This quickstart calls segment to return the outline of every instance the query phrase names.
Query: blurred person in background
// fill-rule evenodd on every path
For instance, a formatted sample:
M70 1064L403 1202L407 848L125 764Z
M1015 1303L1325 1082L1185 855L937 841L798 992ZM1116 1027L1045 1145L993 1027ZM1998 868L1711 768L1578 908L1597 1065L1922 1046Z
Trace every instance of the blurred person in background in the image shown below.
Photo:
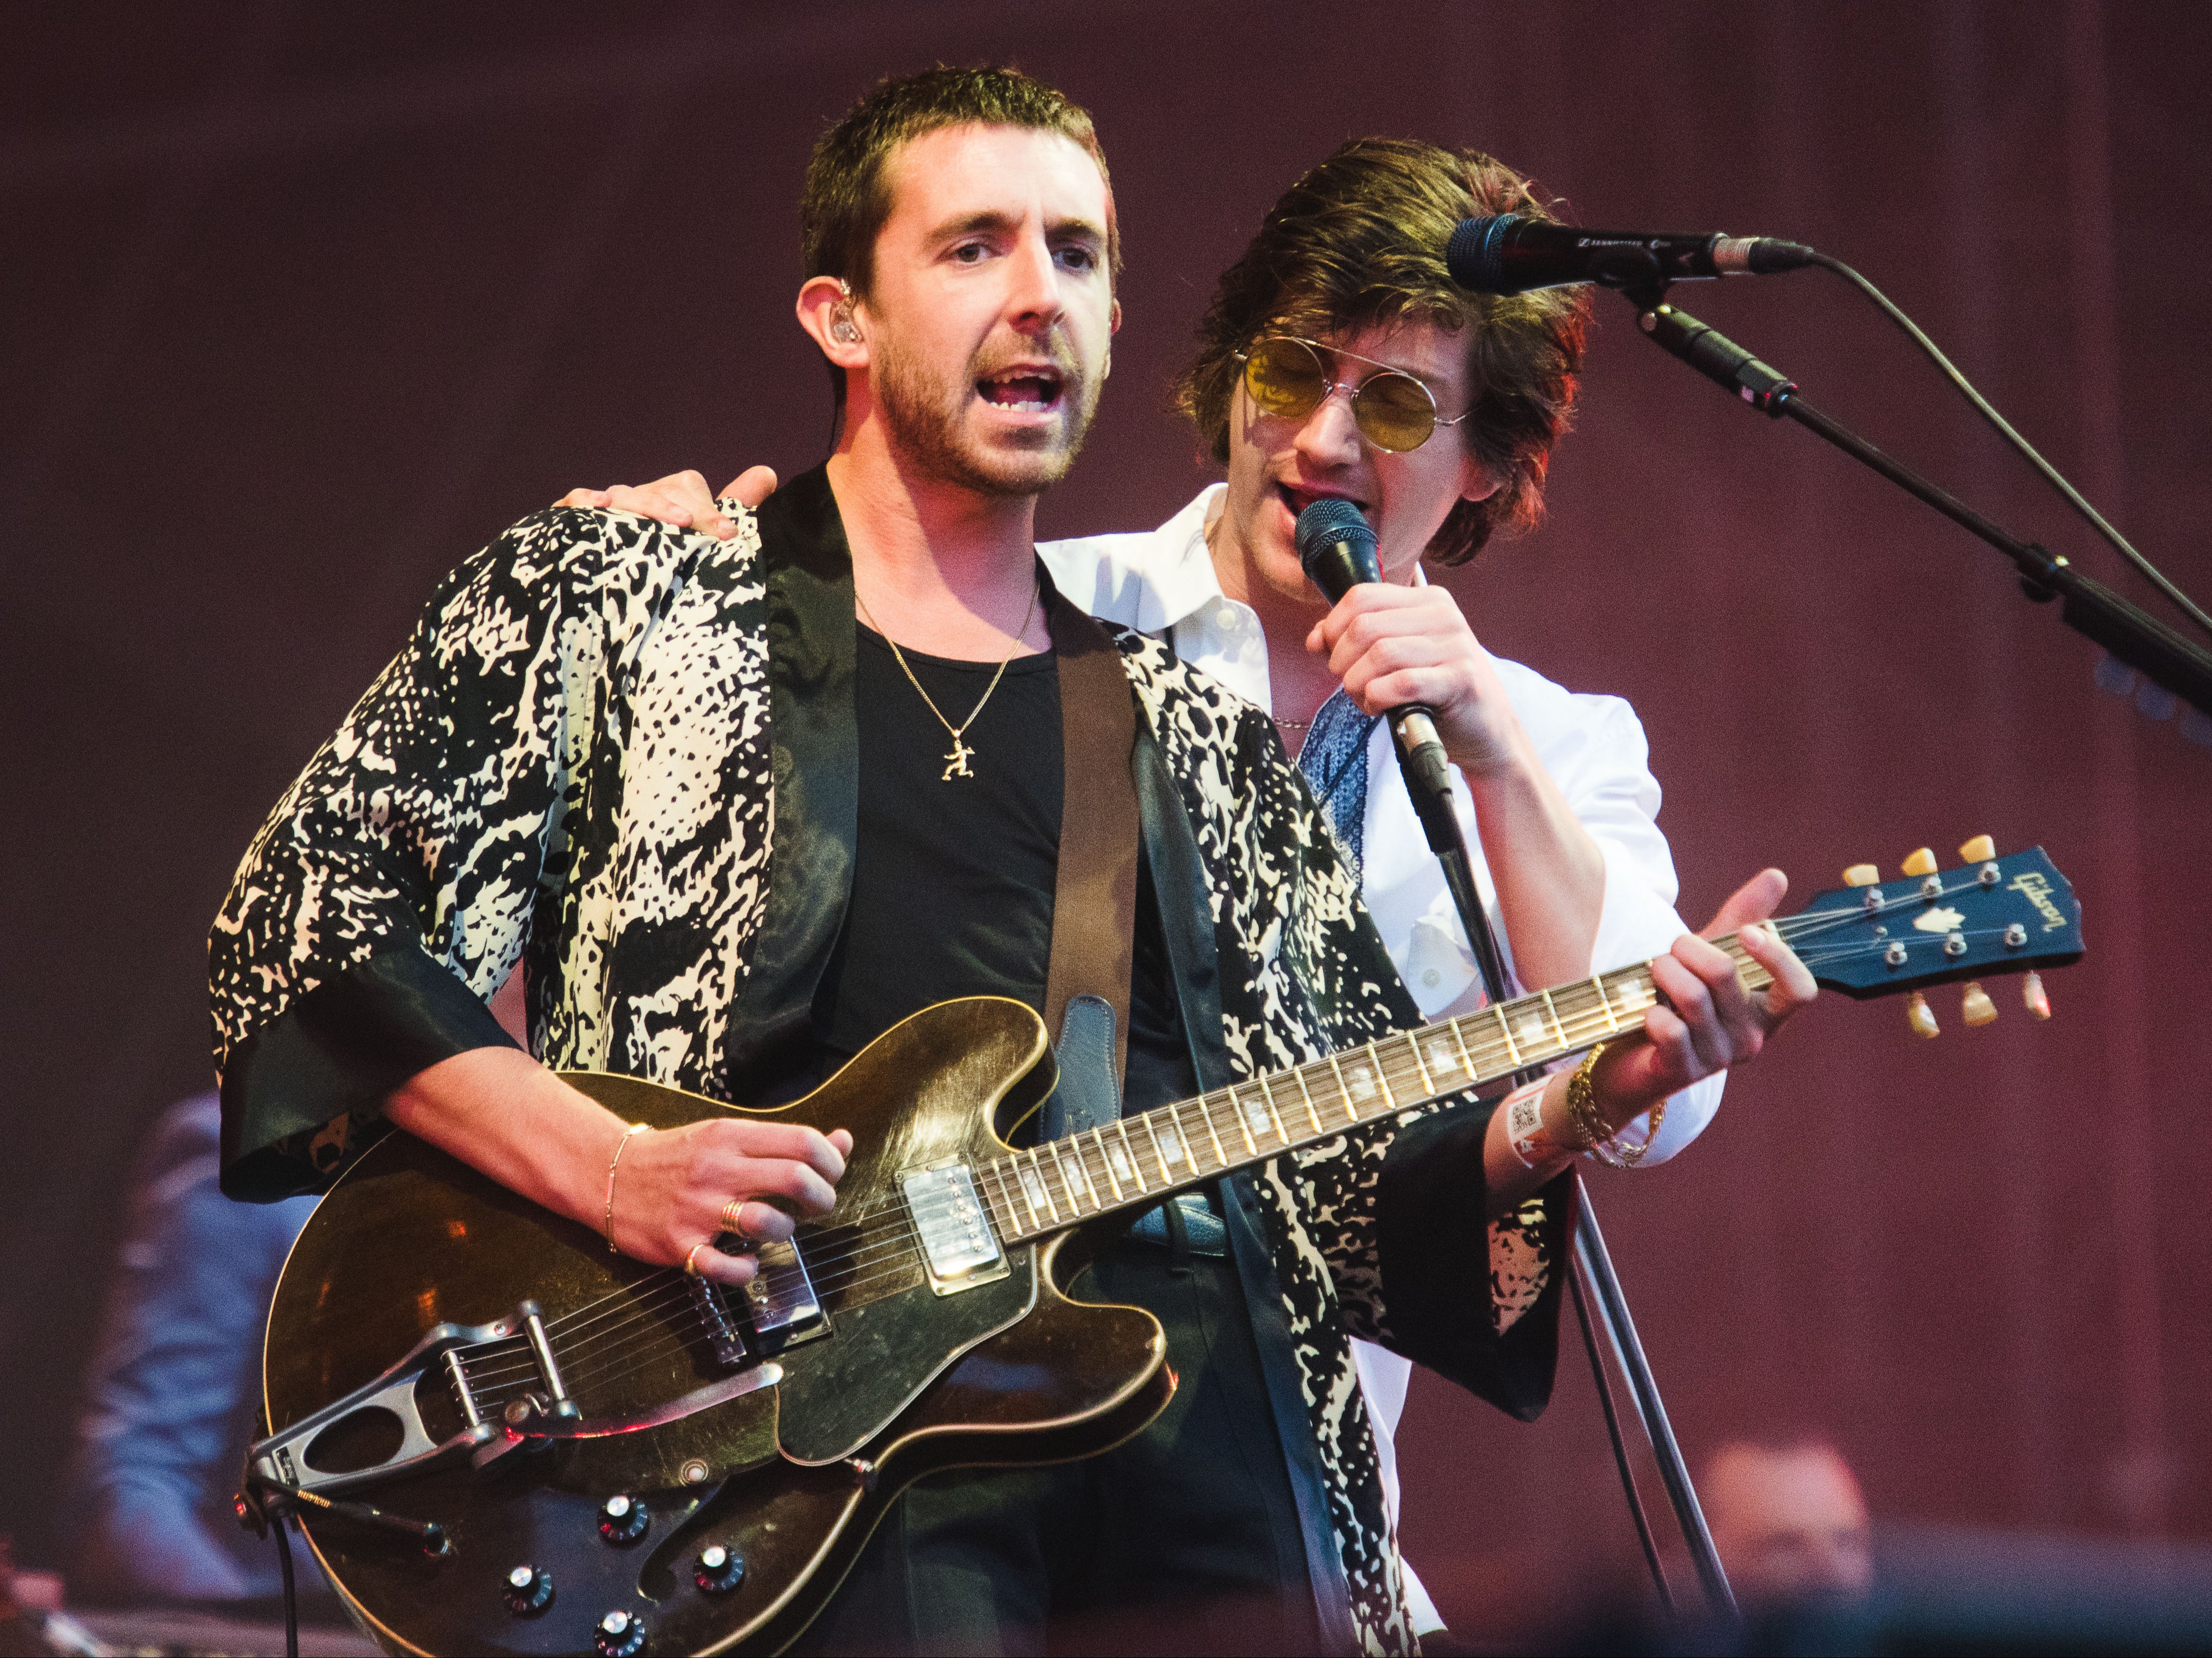
M261 1339L271 1294L289 1250L315 1204L309 1197L264 1206L232 1203L218 1191L220 1103L211 1092L180 1101L161 1114L141 1150L131 1178L116 1273L89 1373L64 1499L71 1544L67 1579L73 1599L107 1602L234 1603L276 1597L282 1587L274 1548L240 1529L229 1506L245 1446L259 1434ZM302 1572L302 1588L323 1589L319 1573Z
M1699 1487L1708 1525L1735 1594L1748 1619L1794 1611L1839 1609L1865 1600L1875 1582L1869 1514L1857 1479L1841 1454L1826 1439L1809 1435L1786 1438L1734 1440L1723 1445L1708 1462Z
M75 1600L113 1604L187 1603L210 1607L275 1598L282 1586L273 1546L240 1527L230 1507L245 1448L261 1435L261 1357L265 1320L282 1267L315 1201L304 1196L267 1206L234 1203L219 1193L220 1102L213 1092L177 1102L155 1121L132 1170L120 1227L122 1238L98 1344L85 1380L77 1444L65 1484L70 1594ZM311 1612L337 1614L325 1581L305 1550L298 1584ZM520 975L490 1005L495 1019L519 1036L524 1018Z

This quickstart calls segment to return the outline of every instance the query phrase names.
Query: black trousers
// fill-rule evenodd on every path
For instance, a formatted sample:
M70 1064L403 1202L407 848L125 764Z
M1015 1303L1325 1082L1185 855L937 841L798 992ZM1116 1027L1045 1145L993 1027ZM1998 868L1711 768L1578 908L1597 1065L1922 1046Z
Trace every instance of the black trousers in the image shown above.
M917 1483L890 1511L843 1586L793 1650L824 1654L1297 1654L1318 1651L1319 1634L1297 1519L1235 1268L1230 1260L1132 1239L1108 1247L1072 1288L1077 1297L1144 1306L1162 1321L1179 1386L1167 1410L1139 1436L1104 1455L1053 1468L959 1471Z

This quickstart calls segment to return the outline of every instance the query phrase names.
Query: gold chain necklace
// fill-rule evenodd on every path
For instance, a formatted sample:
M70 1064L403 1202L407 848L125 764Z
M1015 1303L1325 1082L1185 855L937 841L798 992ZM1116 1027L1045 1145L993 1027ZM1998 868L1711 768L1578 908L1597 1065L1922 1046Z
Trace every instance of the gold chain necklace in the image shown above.
M948 762L939 780L950 780L956 777L972 779L975 774L968 763L975 752L963 741L965 730L971 726L997 689L1014 653L1018 650L1041 598L1041 580L1034 588L1022 623L991 681L965 720L956 728L920 683L896 641L877 623L856 589L855 598L862 617L886 642L907 679L952 738L952 748L945 757Z

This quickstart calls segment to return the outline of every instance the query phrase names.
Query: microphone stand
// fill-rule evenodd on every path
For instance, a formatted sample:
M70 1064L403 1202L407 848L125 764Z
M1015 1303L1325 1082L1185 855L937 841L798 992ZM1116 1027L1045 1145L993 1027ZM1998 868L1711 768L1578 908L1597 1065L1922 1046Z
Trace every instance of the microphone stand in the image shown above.
M1575 1260L1569 1282L1628 1503L1660 1600L1671 1612L1675 1606L1631 1467L1592 1323L1594 1314L1626 1377L1669 1499L1712 1612L1731 1621L1740 1615L1586 1190L1577 1170L1573 1177L1576 1216ZM1500 950L1481 902L1432 722L1425 719L1399 729L1398 756L1408 792L1474 954L1486 994L1494 1007L1510 999ZM1543 1074L1531 1070L1516 1075L1515 1086ZM1576 1267L1595 1291L1585 1297Z
M1645 336L1771 419L1790 417L1963 527L2014 561L2024 595L2039 604L2061 599L2061 620L2129 666L2205 714L2212 715L2212 653L2077 569L2065 557L2017 538L1805 400L1795 382L1705 325L1664 301L1668 284L1662 281L1623 288Z

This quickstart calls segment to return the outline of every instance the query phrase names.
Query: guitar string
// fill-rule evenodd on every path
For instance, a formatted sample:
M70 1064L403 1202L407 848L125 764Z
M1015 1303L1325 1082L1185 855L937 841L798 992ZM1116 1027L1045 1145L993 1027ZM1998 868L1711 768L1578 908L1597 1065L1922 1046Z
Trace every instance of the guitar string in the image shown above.
M1091 1172L1088 1151L1073 1136L1065 1142L1079 1163L1081 1191L1071 1192L1064 1174L1060 1183L1070 1206L1069 1224L1084 1218L1085 1192L1091 1193L1091 1216L1122 1205L1097 1202L1103 1190ZM1268 1096L1264 1090L1261 1100L1238 1099L1232 1090L1224 1090L1225 1101L1244 1121L1237 1133L1249 1140L1255 1136L1276 1141L1272 1151L1287 1150L1293 1140L1274 1133L1261 1106ZM1576 1028L1570 1046L1585 1046L1589 1038L1619 1028L1606 1012L1593 1009L1562 1014L1554 1007L1553 1017L1563 1034L1570 1023ZM1216 1106L1204 1095L1194 1101L1179 1102L1167 1108L1191 1151L1193 1178L1206 1177L1199 1159L1203 1155L1189 1138L1189 1125L1183 1113L1195 1105L1209 1128L1218 1131L1213 1115ZM1802 938L1865 920L1864 910L1813 912L1801 918L1788 918L1799 924L1790 929ZM1815 959L1826 965L1856 954L1874 954L1888 948L1882 940L1865 940L1815 952ZM1010 1184L1005 1167L1012 1159L996 1159L984 1172L999 1175L1002 1201L1012 1211L1005 1193ZM1028 1170L1042 1181L1047 1169L1057 1166L1036 1158ZM1997 936L2003 929L1990 927L1967 930L1970 937ZM1143 1197L1154 1194L1148 1178L1132 1178ZM836 1287L848 1290L858 1287L848 1272L847 1282ZM1228 1163L1216 1163L1216 1172L1237 1162L1232 1157ZM1106 1163L1111 1162L1103 1145L1097 1148ZM1255 1142L1247 1151L1256 1156L1260 1149ZM1961 883L1957 890L1979 883Z
M640 1322L657 1321L665 1313L691 1301L690 1287L681 1274L665 1267L630 1285L631 1297L622 1305L609 1307L605 1303L623 1297L625 1291L617 1291L592 1303L598 1315L581 1326L574 1323L574 1315L568 1315L571 1326L558 1342L551 1342L556 1361L566 1372L570 1366L581 1362L605 1339L621 1335ZM535 1375L538 1366L526 1339L505 1339L476 1346L474 1359L463 1361L471 1366L471 1373L495 1385L509 1376ZM501 1360L519 1361L501 1365ZM775 1277L793 1276L786 1272Z
M813 1273L818 1297L850 1293L891 1278L911 1280L920 1254L902 1246L911 1228L900 1228L901 1237L878 1240L847 1253L841 1264L825 1264ZM626 1347L615 1361L629 1358L626 1370L682 1342L708 1326L703 1317L693 1317L674 1326L660 1324L661 1334L648 1348ZM1613 1027L1604 1013L1593 1011L1572 1012L1559 1020L1559 1029L1565 1034L1570 1023L1576 1028L1573 1041ZM618 1326L639 1323L689 1299L682 1296L660 1296L639 1303ZM586 1350L602 1347L605 1336L617 1333L606 1330L599 1336L563 1343L573 1363L582 1357ZM1853 953L1869 953L1886 947L1877 940L1820 951L1820 959L1830 960ZM1171 1115L1188 1131L1182 1113L1194 1105L1209 1117L1216 1108L1206 1095L1192 1101L1175 1102ZM507 1376L529 1373L531 1365L504 1371L483 1371L480 1358L476 1374L494 1388ZM1257 1102L1239 1099L1232 1089L1224 1090L1225 1103L1256 1119L1261 1115ZM576 1370L578 1384L607 1378L607 1363ZM886 1264L877 1260L860 1266L861 1257L882 1254L888 1248L896 1262L889 1272L870 1270ZM1101 1190L1097 1181L1089 1176L1087 1155L1080 1145L1070 1145L1070 1150L1085 1157L1085 1189L1096 1195ZM1252 1130L1263 1138L1276 1139L1278 1151L1288 1148L1289 1142L1275 1135L1271 1127L1255 1122ZM1063 1181L1062 1189L1079 1219L1083 1198ZM1976 935L1993 935L2002 929L1972 929ZM886 1203L868 1213L878 1214L894 1206ZM1101 1213L1104 1206L1095 1206L1091 1213Z
M921 1254L906 1244L917 1234L910 1223L899 1225L894 1236L866 1239L866 1220L899 1208L898 1199L889 1199L854 1221L822 1231L847 1231L854 1236L854 1247L823 1256L813 1272L817 1296L848 1295L891 1277L909 1277ZM563 1328L564 1339L556 1351L577 1358L623 1327L653 1318L673 1301L678 1304L686 1297L654 1296L653 1299L632 1303L626 1316L615 1309L580 1327L576 1321L586 1314L622 1293L618 1291L553 1321ZM1073 1212L1069 1224L1083 1218L1082 1206L1085 1193L1093 1200L1092 1215L1119 1206L1099 1202L1103 1194L1091 1174L1086 1150L1076 1136L1060 1142L1074 1157L1080 1172L1078 1183L1069 1182L1059 1156L1048 1163L1033 1159L1032 1170L1041 1179L1047 1166L1060 1175L1060 1187ZM1248 1151L1256 1156L1260 1149L1253 1136L1277 1139L1276 1151L1289 1150L1295 1138L1275 1134L1259 1102L1238 1099L1234 1088L1265 1080L1253 1078L1224 1090L1224 1102L1237 1114L1238 1136L1248 1139ZM1778 929L1798 938L1866 920L1883 912L1841 908L1803 913L1773 924ZM1207 1095L1201 1095L1192 1100L1175 1102L1166 1108L1188 1146L1193 1178L1203 1178L1198 1146L1188 1142L1184 1111L1195 1105L1211 1136L1218 1138L1218 1127ZM1570 1019L1582 1035L1593 1034L1599 1026L1618 1028L1603 1011L1572 1012L1564 1021L1555 1006L1551 1015L1563 1035ZM1828 964L1853 954L1875 953L1888 947L1882 940L1869 940L1860 944L1842 945L1818 952L1816 960ZM1000 1202L1012 1212L1005 1163L1010 1159L995 1159L986 1168L1000 1175ZM506 1376L528 1373L535 1365L481 1373L488 1384L495 1388ZM496 1343L480 1344L479 1370L495 1347L527 1346L520 1339L507 1339ZM888 1249L894 1263L890 1272L872 1270L888 1263L871 1260L865 1267L860 1263L870 1254L880 1255ZM616 1329L586 1336L589 1325L605 1323L609 1317L619 1319ZM1978 879L1940 890L1942 896L1982 885ZM1133 1173L1131 1183L1139 1187L1140 1195L1152 1195L1147 1179ZM2002 933L2002 928L1967 929L1966 936L1984 937ZM1097 1146L1103 1167L1114 1166L1103 1140ZM1899 901L1901 906L1930 899L1933 895L1911 895ZM705 1319L694 1321L696 1329L706 1328ZM687 1340L692 1331L683 1331L676 1339ZM1216 1168L1226 1168L1237 1161L1232 1158ZM579 1372L580 1379L599 1372ZM1419 1031L1397 1034L1418 1037Z
M657 1282L658 1272L639 1282L653 1287L623 1307L609 1309L591 1321L591 1327L564 1332L564 1339L555 1346L555 1357L565 1372L607 1340L642 1322L659 1321L663 1314L691 1303L690 1287L680 1273L663 1268L672 1276ZM493 1386L510 1376L536 1375L537 1364L526 1339L506 1339L478 1346L476 1359L462 1361ZM846 1287L853 1274L834 1266L811 1273L817 1299ZM897 1243L878 1244L861 1254L879 1253L886 1248L919 1260L919 1252L902 1249ZM794 1280L799 1274L787 1268L771 1276ZM520 1362L493 1369L499 1360L508 1358ZM743 1308L732 1309L735 1319L744 1318ZM707 1328L708 1321L702 1315L699 1327Z
M690 1301L689 1287L678 1273L655 1284L655 1273L639 1282L639 1287L651 1284L653 1287L623 1307L608 1309L584 1327L574 1327L573 1313L562 1321L570 1325L554 1348L556 1359L565 1370L605 1339ZM918 1262L921 1252L907 1246L902 1239L912 1236L912 1228L903 1228L901 1236L877 1239L842 1256L834 1254L810 1272L817 1298L851 1287L856 1273L883 1265L881 1260L866 1260L889 1251L893 1258ZM536 1374L536 1362L526 1338L506 1338L476 1347L475 1371L494 1385L508 1376ZM771 1272L771 1278L796 1278L796 1272L788 1268ZM507 1357L521 1361L498 1370L488 1367ZM614 1297L602 1296L596 1307Z
M1113 1160L1103 1139L1096 1147L1085 1147L1076 1136L1064 1141L1080 1171L1075 1181L1069 1181L1057 1163L1033 1157L1028 1169L1049 1190L1046 1169L1060 1174L1061 1193L1068 1198L1071 1220L1084 1218L1086 1200L1092 1216L1119 1205L1099 1202L1104 1191L1091 1169L1091 1151L1098 1151L1102 1167L1111 1168ZM1238 1116L1237 1135L1248 1139L1247 1153L1256 1155L1261 1149L1255 1138L1275 1140L1274 1151L1287 1150L1292 1138L1273 1132L1266 1105L1272 1102L1264 1088L1260 1100L1237 1097L1232 1090L1224 1090L1224 1101ZM1167 1108L1184 1142L1191 1147L1193 1175L1203 1178L1202 1153L1190 1137L1187 1111L1195 1106L1204 1125L1218 1137L1217 1104L1205 1095L1193 1101L1176 1102ZM1790 932L1802 938L1863 922L1869 913L1862 908L1812 912L1786 920ZM1577 1028L1571 1046L1585 1045L1588 1037L1619 1028L1606 1011L1583 1010L1562 1015L1554 1006L1552 1016L1563 1034L1570 1022ZM1814 960L1826 965L1852 956L1878 953L1889 946L1884 941L1869 939L1814 951ZM1007 1191L1012 1185L1026 1183L1008 1178L1006 1167L1012 1160L1001 1158L987 1166L985 1175L998 1176L1001 1203L1012 1211ZM1128 1169L1141 1197L1154 1194L1149 1180ZM1978 880L1968 880L1942 890L1945 896L1982 885ZM1968 937L1991 937L2002 933L2001 927L1968 929ZM1217 1162L1216 1170L1229 1164Z
M1784 928L1792 938L1807 938L1856 924L1866 923L1883 911L1869 911L1862 907L1851 908L1837 908L1805 912L1777 923L1778 928ZM1267 1121L1261 1107L1272 1098L1267 1090L1262 1088L1259 1100L1240 1099L1236 1096L1235 1088L1251 1088L1265 1081L1271 1081L1304 1069L1303 1066L1269 1074L1267 1078L1245 1078L1224 1091L1228 1104L1250 1123L1252 1132L1277 1140L1274 1155L1293 1149L1296 1136L1285 1139L1272 1133L1272 1125L1261 1126ZM1565 1012L1553 1005L1550 1016L1563 1035L1571 1024L1577 1034L1567 1042L1562 1053L1589 1046L1590 1038L1602 1039L1602 1035L1621 1028L1610 1018L1607 1011L1596 1009ZM1191 1140L1182 1113L1191 1105L1198 1105L1207 1128L1218 1131L1207 1096L1201 1096L1194 1101L1179 1102L1160 1108L1170 1114L1185 1144L1193 1180L1206 1178L1206 1172L1199 1166L1203 1150ZM1840 943L1814 953L1820 965L1830 965L1855 955L1877 955L1887 950L1892 943L1934 943L1933 938L1924 941L1873 938L1850 943ZM1078 1204L1071 1218L1046 1221L1039 1215L1034 1230L1019 1224L1018 1215L1010 1199L1007 1203L1009 1212L1016 1212L1017 1225L1009 1237L1018 1242L1043 1235L1087 1218ZM1003 1188L1027 1184L1019 1178L1019 1174L1034 1173L1042 1180L1048 1164L1030 1169L1019 1168L1013 1158L1000 1157L985 1166L987 1171L998 1173ZM1916 902L1932 902L1936 898L1981 888L1984 884L1978 878L1968 878L1932 894L1916 893L1894 901L1899 911ZM2005 929L1992 927L1961 929L1962 936L1970 938L2001 936ZM1394 1033L1409 1039L1417 1039L1425 1031L1437 1029L1443 1022L1407 1032ZM1243 1161L1231 1156L1224 1162L1217 1161L1214 1173ZM1496 1038L1479 1038L1478 1042L1486 1052L1495 1045ZM1747 955L1736 956L1739 965L1756 965ZM1019 1172L1011 1180L1006 1171L1012 1165ZM1079 1159L1083 1156L1079 1144L1071 1145ZM1155 1188L1146 1187L1142 1195L1152 1195ZM1090 1181L1091 1190L1097 1191L1097 1182ZM1103 1207L1112 1205L1092 1209L1092 1215L1103 1212ZM1308 1062L1314 1065L1326 1064L1326 1060ZM1085 1180L1089 1179L1088 1163L1085 1164ZM1058 1144L1072 1144L1073 1137ZM1237 1133L1245 1134L1245 1128L1241 1126ZM1578 987L1571 985L1564 988L1571 990ZM1534 998L1516 999L1528 1002ZM1510 1003L1496 1005L1510 1008ZM1425 1093L1424 1098L1434 1096ZM1180 1156L1175 1161L1184 1161Z
M630 1285L607 1293L544 1324L550 1341L556 1330L565 1338L572 1338L596 1321L589 1316L609 1303L619 1301L635 1289L672 1269L663 1268ZM805 1236L852 1230L865 1232L867 1221L889 1212L901 1209L898 1199L890 1199L856 1218L799 1235L802 1242ZM477 1351L489 1351L495 1348L527 1349L527 1338L520 1336L496 1338L477 1345ZM605 1317L627 1309L614 1307ZM826 1258L833 1266L838 1258L834 1253ZM562 1350L562 1344L555 1343L556 1359Z
M682 1307L690 1300L687 1292L641 1303L614 1327L570 1345L564 1354L556 1354L562 1362L565 1382L573 1393L592 1381L605 1381L606 1364L591 1365L590 1360L612 1344L609 1339L624 1333L625 1327L650 1323L665 1334L674 1330L677 1339L685 1340L709 1327L708 1321L698 1313L672 1323L659 1316L673 1307ZM847 1273L844 1280L817 1283L817 1298L849 1293L893 1279L912 1282L921 1264L920 1251L909 1251L903 1261L887 1271L866 1270L857 1276ZM512 1378L536 1376L535 1361L490 1370L483 1357L461 1360L473 1394L481 1382L488 1397ZM614 1362L635 1353L665 1350L668 1342L657 1336L651 1348L622 1347Z

